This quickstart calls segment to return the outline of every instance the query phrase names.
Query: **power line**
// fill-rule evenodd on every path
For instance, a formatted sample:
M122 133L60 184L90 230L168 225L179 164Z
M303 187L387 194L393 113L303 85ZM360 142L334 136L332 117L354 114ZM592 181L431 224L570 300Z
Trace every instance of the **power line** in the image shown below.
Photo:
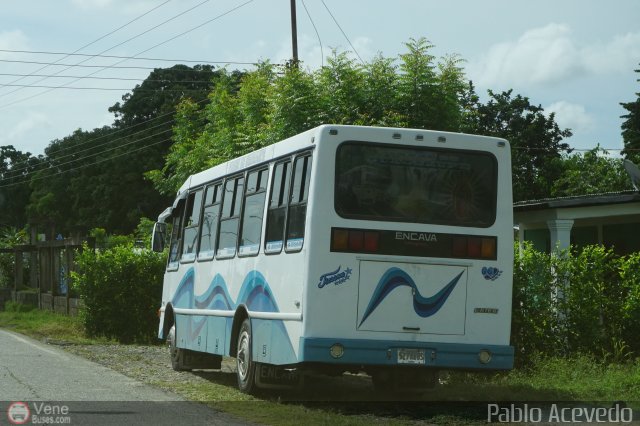
M181 33L164 41L153 46L135 55L136 57L140 55L167 43L185 35L202 27L223 17L243 7L248 4L252 3L255 0L249 0L237 6L222 13L215 17L204 22L199 25Z
M165 44L204 26L225 16L253 2L255 0L249 0L220 14L213 18L206 21L201 24L172 37L149 48L139 52L132 57L137 57L155 48ZM74 80L62 86L51 88L37 94L0 106L1 109L15 104L50 92L76 82L78 80ZM130 59L123 59L113 64L105 67L86 76L91 76L104 70L109 69ZM183 14L211 0L206 0L182 13ZM101 52L101 54L112 49L111 48ZM81 63L88 61L90 58L80 62ZM153 28L154 29L161 25L161 23ZM132 37L129 41L136 37ZM164 22L165 24L168 20Z
M326 4L324 0L321 0L322 3L334 22L342 33L345 38L362 64L364 65L365 63L360 56L348 37L336 19L331 11Z
M64 147L60 147L57 149L57 153L63 152L72 149L76 149L82 146L99 141L99 140L112 137L121 133L127 132L156 120L170 116L174 116L175 110L174 110L155 117L127 127L116 130L112 133L105 135L99 136L72 146ZM90 149L106 145L113 142L119 141L146 131L169 124L173 123L175 119L171 119L150 127L146 127L141 130L112 140L108 140L107 142L98 144L82 151L83 152ZM206 98L199 101L193 102L197 105L208 101L208 99ZM20 166L27 163L28 159L23 162L14 164L13 167ZM76 154L74 152L57 158L63 158ZM12 171L18 171L26 169L30 167L25 167L18 169L12 169Z
M52 159L50 156L49 159L59 161L59 160L75 156L82 153L94 150L119 141L128 139L144 132L173 123L175 120L170 120L141 130L133 133L105 141L80 150L76 150L68 154L61 155L57 155ZM63 147L59 148L57 153L71 149L77 148L85 145L90 142L94 142L100 139L115 135L115 133L105 135L68 147ZM26 166L19 168L13 168L8 171L14 173L25 171L32 168L28 173L34 173L42 170L43 169L37 170L38 165L44 165L44 163L34 165L33 167ZM96 152L92 154L74 159L73 161L79 161L106 152L106 150L104 151ZM18 164L22 165L29 161L27 160ZM165 132L165 131L152 135L155 136Z
M69 67L64 70L75 67L80 68L105 68L105 65L95 65L73 64L54 63L50 62L28 61L1 59L0 58L0 62L15 63L31 64ZM115 69L130 69L153 70L157 69L157 67L131 66L111 66L108 68ZM248 64L255 65L252 63L234 62L226 61L221 61L217 62L208 62L211 64ZM205 71L189 69L184 71L195 72L203 72Z
M101 54L83 54L58 52L36 51L12 50L0 49L0 52L17 53L43 54L52 55L65 55L65 57L60 59L61 60L67 57L76 56L95 58L124 59L164 62L192 63L199 64L239 64L254 65L257 63L251 62L216 61L205 61L181 59L159 58L154 58L131 56L105 55ZM52 63L43 62L44 64L57 65L63 65L56 62ZM25 62L28 63L41 63L39 62ZM79 65L67 65L71 67ZM23 61L14 61L18 63Z
M9 87L30 88L43 88L55 90L55 89L76 90L85 90L108 91L121 91L127 92L133 90L130 88L120 88L98 87L83 87L62 85L60 86L38 85L32 84L27 85L15 84L6 84L5 86ZM138 87L135 91L150 92L154 92L158 91L174 93L201 91L197 89L146 89ZM211 84L208 82L195 82L201 84ZM92 78L90 77L81 77L84 78Z
M166 0L166 1L144 13L135 18L131 20L125 24L119 27L83 46L75 50L72 54L75 54L80 51L115 33L152 12L172 1L173 0ZM0 97L17 92L22 89L17 89L15 90L0 96ZM55 63L63 60L70 56L71 54L58 59ZM37 73L48 67L47 65L33 72ZM24 77L16 80L10 83L16 83L24 78ZM60 72L65 71L61 70Z
M65 170L46 176L32 177L19 182L9 183L11 184L0 185L0 189L8 187L20 185L29 182L52 178L51 177L78 170L112 160L119 157L143 150L162 143L166 142L171 141L172 138L167 138L160 141L158 141L140 148L135 149L124 153L114 155L114 156L104 159L88 164L82 165L71 169Z
M158 24L141 33L140 33L101 52L98 54L103 54L139 37L169 22L210 1L211 0L205 0L200 3ZM0 109L15 104L50 92L56 89L52 88L45 91L17 101L4 105L0 106ZM0 96L1 97L14 93L22 89L21 87L6 94ZM81 64L88 61L92 59L91 57L83 60L77 64ZM67 70L67 68L57 72L60 73ZM78 80L74 80L66 84L71 84ZM44 80L44 78L35 82L38 83ZM96 71L95 73L100 72Z
M304 0L301 0L306 13L313 27L318 39L320 47L321 53L321 66L324 67L324 58L323 47L322 42L314 21L308 9Z
M112 77L81 76L63 75L28 74L5 73L0 73L0 76L24 76L26 77L31 76L35 77L58 78L92 79L99 80L131 81L159 82L162 83L174 83L197 84L211 84L210 81L195 80L191 81L187 80L154 79L136 78ZM30 85L12 85L17 86L31 87Z
M150 13L172 1L173 0L166 0L166 1L144 13L133 19L125 24L106 34L79 48L72 53L57 60L56 63L67 58L67 57L80 51L90 46L107 37L124 28L134 22L140 19ZM49 64L47 65L33 72L33 73L37 73L45 69ZM16 83L24 78L24 77L18 79L11 82L12 83Z

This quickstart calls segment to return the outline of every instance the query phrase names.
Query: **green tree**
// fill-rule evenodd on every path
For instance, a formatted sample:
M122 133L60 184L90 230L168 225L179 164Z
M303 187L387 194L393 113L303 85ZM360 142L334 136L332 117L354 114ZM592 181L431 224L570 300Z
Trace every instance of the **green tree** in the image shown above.
M61 233L76 230L86 231L96 227L103 227L110 233L129 233L134 230L141 216L153 217L169 203L169 198L156 190L152 182L144 178L144 172L162 167L170 145L176 107L180 101L189 98L196 110L203 109L208 101L208 94L220 73L209 66L196 66L191 68L181 64L168 69L156 69L140 84L123 96L123 103L117 103L109 109L115 116L114 124L90 131L79 130L60 140L53 141L46 150L46 161L33 175L31 186L32 190L28 211L31 217L41 221L53 221Z
M594 194L632 189L630 180L623 167L622 160L608 157L608 152L598 146L582 154L565 155L562 164L562 175L553 183L551 195L556 197Z
M552 186L562 173L561 151L570 149L562 140L573 135L569 129L561 130L555 121L554 114L545 115L543 108L531 104L528 98L520 95L512 96L512 89L498 94L488 90L490 100L483 104L473 90L473 85L470 85L467 94L463 97L464 107L462 130L468 132L505 138L510 142L512 151L512 168L514 201L529 199L536 199L550 196Z
M398 71L398 67L393 58L385 58L378 54L370 63L365 65L364 72L363 103L366 107L361 113L360 123L364 125L395 127L406 127L406 119L399 111L399 101L398 96L400 83L397 77Z
M185 101L181 106L173 131L173 144L162 168L153 170L147 174L158 190L166 194L174 192L189 175L238 156L325 123L373 125L458 130L463 112L458 101L464 93L464 77L458 56L445 57L438 65L430 52L431 46L424 38L407 43L408 53L400 56L398 66L394 60L377 57L371 63L362 65L342 53L334 53L325 67L316 71L306 71L298 66L287 65L281 68L265 63L256 70L245 74L239 81L225 71L209 95L209 103L202 111Z
M621 106L628 111L628 114L622 116L625 120L622 125L622 135L624 143L624 150L621 152L636 164L640 164L640 93L636 93L637 98L634 102L621 103ZM640 74L640 68L634 71Z
M7 146L0 146L0 226L23 227L26 223L26 207L29 201L31 190L29 184L29 174L34 171L42 161L42 157L35 157L28 153L23 153L15 149L12 145Z

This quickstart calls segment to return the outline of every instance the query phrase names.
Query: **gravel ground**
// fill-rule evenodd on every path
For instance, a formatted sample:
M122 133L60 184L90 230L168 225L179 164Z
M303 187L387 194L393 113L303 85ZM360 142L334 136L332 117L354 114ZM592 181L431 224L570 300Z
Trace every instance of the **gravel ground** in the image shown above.
M229 387L235 391L237 388L235 358L224 357L221 370L198 370L182 372L172 370L168 349L166 345L153 346L131 345L70 345L61 343L65 350L103 365L145 383L171 391L177 390L171 384L180 383L182 388L213 383ZM358 399L357 394L366 398L371 397L372 387L370 378L360 375L346 374L340 377L318 376L305 380L313 382L313 390L306 389L301 393L300 389L289 392L285 391L279 397L296 400L325 400Z
M219 375L217 382L225 383L231 381L235 384L235 359L224 357L221 371L211 372L179 372L172 369L167 345L152 346L132 345L95 345L64 345L65 350L93 361L145 383L152 384L162 387L162 382L195 384L202 383L210 383L213 375Z

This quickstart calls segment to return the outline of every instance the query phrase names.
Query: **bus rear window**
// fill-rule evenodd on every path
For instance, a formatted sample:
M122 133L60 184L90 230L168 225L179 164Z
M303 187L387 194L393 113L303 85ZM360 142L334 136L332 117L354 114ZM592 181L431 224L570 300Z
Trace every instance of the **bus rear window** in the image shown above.
M496 214L497 186L497 162L495 156L487 152L475 151L371 144L360 142L346 142L339 146L336 158L335 211L344 218L380 221L429 223L455 226L478 227L489 227L494 223Z

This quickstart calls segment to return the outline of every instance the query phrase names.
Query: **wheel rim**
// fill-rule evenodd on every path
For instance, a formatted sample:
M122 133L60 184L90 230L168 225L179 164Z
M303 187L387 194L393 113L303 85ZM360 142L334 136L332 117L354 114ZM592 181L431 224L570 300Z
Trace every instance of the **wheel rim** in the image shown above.
M248 373L250 360L249 357L249 334L245 331L243 331L240 336L238 347L237 362L237 368L239 377L242 381L246 381Z
M178 353L178 349L176 345L175 338L175 326L170 329L168 336L169 348L170 356L172 361L176 361L177 359Z

